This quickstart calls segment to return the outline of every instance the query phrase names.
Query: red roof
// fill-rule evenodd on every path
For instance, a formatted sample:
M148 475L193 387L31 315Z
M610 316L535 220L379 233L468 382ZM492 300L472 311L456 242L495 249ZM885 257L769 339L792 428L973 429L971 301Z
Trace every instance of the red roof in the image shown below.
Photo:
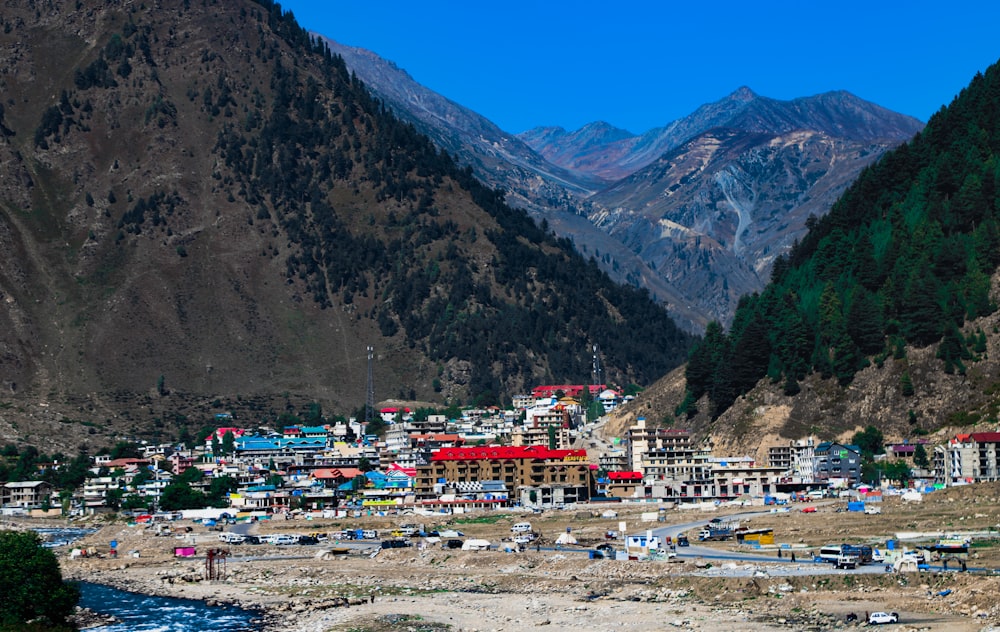
M416 476L417 472L416 468L406 467L401 466L397 463L393 462L387 469L390 471L397 471L406 474L407 476L414 477Z
M638 471L628 472L614 471L612 472L608 472L608 478L613 481L617 480L622 481L639 481L643 480L643 473Z
M543 446L537 445L535 446L485 446L442 448L432 454L432 461L467 460L479 460L483 459L494 460L528 459L547 460L586 460L586 450L553 450Z
M985 432L981 433L973 433L970 435L973 440L978 443L993 443L1000 442L1000 432Z
M362 470L355 468L348 468L326 468L314 470L311 475L316 479L333 479L337 480L344 479L352 479L363 474Z
M543 385L532 388L532 396L537 398L540 397L549 397L554 396L557 391L562 391L566 396L573 397L578 395L586 388L593 394L598 394L605 390L605 385Z

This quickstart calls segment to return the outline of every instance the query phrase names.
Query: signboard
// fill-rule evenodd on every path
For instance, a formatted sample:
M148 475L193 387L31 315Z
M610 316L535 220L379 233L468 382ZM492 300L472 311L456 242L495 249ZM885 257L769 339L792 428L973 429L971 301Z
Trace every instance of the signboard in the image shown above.
M843 459L848 457L848 450L841 450L839 454L840 458L842 458Z

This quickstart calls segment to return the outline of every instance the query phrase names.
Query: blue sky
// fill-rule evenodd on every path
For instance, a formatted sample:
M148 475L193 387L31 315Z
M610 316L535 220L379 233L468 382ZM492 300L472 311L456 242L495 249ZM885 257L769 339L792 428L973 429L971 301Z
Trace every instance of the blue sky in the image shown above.
M895 2L843 0L838 2L658 1L598 1L444 0L286 0L281 7L292 11L301 25L346 45L367 48L407 70L419 83L489 118L507 132L517 133L541 125L557 125L572 130L599 119L637 134L668 123L745 85L761 95L784 100L842 89L883 106L925 120L954 97L978 73L1000 59L1000 2L959 0Z

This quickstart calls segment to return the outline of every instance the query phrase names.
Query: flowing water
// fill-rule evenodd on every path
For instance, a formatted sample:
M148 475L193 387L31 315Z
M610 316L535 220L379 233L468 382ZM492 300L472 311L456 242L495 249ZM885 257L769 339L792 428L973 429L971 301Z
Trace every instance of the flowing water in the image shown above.
M198 600L151 596L128 592L93 583L80 582L81 596L79 605L98 613L114 615L121 623L87 629L89 632L239 632L259 630L260 626L253 621L259 617L257 613L233 606L209 606Z

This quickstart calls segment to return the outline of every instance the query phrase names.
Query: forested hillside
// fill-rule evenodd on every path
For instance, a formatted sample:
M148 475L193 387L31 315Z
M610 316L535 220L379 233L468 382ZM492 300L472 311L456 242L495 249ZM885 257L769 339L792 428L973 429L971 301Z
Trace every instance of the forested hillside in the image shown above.
M331 52L270 1L45 4L22 0L7 3L0 19L0 48L10 51L0 87L5 96L0 113L0 434L8 440L52 432L40 423L62 424L57 435L155 431L171 437L188 416L228 408L247 418L272 416L302 400L322 402L330 412L349 412L366 399L366 346L375 346L376 395L442 402L497 401L538 381L589 381L593 344L599 345L608 382L647 384L683 361L691 340L645 292L616 285L549 230L504 203L502 194L486 189L423 136L394 117Z
M996 64L974 80L947 108L943 108L913 141L889 153L865 171L822 220L811 219L808 235L775 264L771 282L762 293L743 298L728 333L717 322L710 325L702 342L692 351L686 371L687 394L677 413L694 415L697 401L707 394L714 418L765 377L782 385L786 395L798 394L801 380L812 373L835 378L843 386L850 384L859 370L873 364L880 367L889 359L903 359L913 349L933 345L941 372L962 374L986 352L986 331L962 331L968 321L991 313L997 308L990 295L990 277L1000 262L1000 68ZM905 396L914 390L909 374L902 372L898 386Z

